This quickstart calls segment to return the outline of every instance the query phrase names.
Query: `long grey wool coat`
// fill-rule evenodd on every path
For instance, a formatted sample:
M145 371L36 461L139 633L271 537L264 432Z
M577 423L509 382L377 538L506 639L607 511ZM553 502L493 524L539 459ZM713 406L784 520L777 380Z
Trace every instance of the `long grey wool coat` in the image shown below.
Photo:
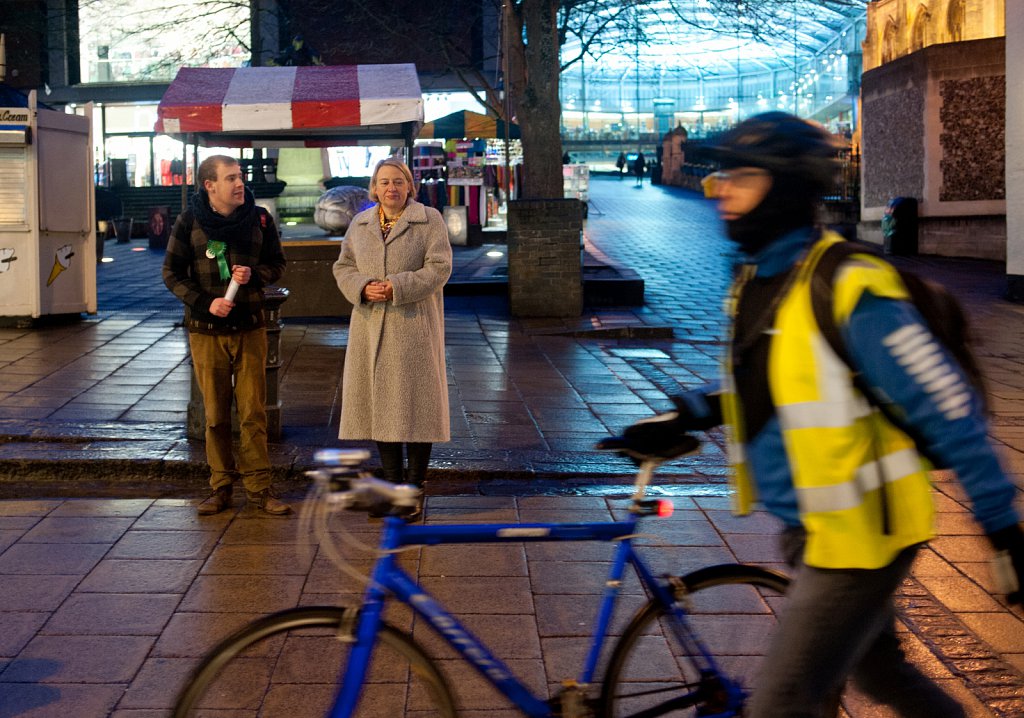
M452 272L452 252L445 223L440 213L411 199L385 242L379 224L377 204L355 216L348 228L339 258L332 268L340 291L353 306L344 369L340 439L392 442L437 442L450 440L450 420L444 344L443 287ZM361 297L364 286L371 281L391 280L395 290L391 302L367 302Z

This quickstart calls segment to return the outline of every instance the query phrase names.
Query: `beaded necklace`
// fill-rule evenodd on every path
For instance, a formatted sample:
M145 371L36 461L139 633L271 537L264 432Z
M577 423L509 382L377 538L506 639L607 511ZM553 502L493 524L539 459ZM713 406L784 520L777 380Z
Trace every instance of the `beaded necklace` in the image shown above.
M386 217L382 205L378 204L378 208L379 222L383 238L386 240L390 232L401 216L402 212L391 219L386 219Z

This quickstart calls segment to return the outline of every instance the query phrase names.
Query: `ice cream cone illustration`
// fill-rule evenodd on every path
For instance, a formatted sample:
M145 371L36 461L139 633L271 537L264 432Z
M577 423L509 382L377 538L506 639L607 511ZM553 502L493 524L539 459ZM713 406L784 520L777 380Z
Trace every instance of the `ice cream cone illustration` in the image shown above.
M17 260L17 256L15 256L15 248L4 247L6 248L0 248L0 274L9 271L13 262Z
M61 246L56 252L53 265L46 286L50 286L62 272L69 268L71 256L75 256L70 244Z

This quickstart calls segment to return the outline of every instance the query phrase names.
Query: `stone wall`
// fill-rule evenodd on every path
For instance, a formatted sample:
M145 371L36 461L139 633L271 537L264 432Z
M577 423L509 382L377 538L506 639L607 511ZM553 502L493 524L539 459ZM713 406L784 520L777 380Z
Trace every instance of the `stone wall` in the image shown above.
M968 257L980 259L1001 260L1005 259L1006 243L1006 230L1005 215L981 216L930 218L921 218L919 226L919 253L954 257Z
M942 152L941 166L942 183L939 193L939 201L1005 199L1005 113L1006 107L1005 76L972 77L965 80L945 80L939 82L939 93L942 101L939 114L943 130L940 136Z
M896 196L922 197L924 184L924 117L925 79L921 64L908 57L908 62L900 61L876 70L870 79L866 74L862 88L863 123L862 128L862 207L885 205L890 198Z
M918 199L920 253L1002 260L1006 258L1005 199L1005 38L994 38L929 46L864 73L862 83L862 178L860 240L882 243L880 224L888 199L901 196Z
M508 264L510 307L512 315L518 317L579 317L583 308L583 293L581 253L582 205L577 199L551 199L547 200L524 200L511 202L508 215Z

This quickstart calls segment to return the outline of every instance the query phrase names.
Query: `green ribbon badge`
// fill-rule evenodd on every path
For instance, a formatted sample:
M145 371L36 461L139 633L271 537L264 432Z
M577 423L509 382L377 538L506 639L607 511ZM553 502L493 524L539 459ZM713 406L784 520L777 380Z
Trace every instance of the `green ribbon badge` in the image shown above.
M226 249L226 243L218 240L209 240L207 244L206 256L210 259L216 259L221 280L226 281L230 279L231 273L225 257Z

